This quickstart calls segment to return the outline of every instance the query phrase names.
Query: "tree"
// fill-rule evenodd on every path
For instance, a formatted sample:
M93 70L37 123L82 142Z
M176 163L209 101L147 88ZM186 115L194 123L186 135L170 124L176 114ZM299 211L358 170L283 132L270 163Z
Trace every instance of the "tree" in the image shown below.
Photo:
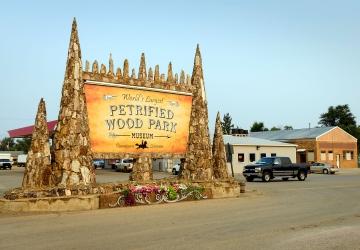
M15 140L12 138L6 137L1 140L0 141L0 151L22 151L26 153L27 153L30 147L31 143L31 138L26 138Z
M331 106L329 107L327 112L320 115L320 119L319 124L323 126L343 126L356 125L355 117L354 116L351 112L349 107L346 103L345 105L341 105L335 106L337 107Z
M355 117L351 112L349 107L348 104L344 104L346 105L331 106L329 107L327 112L320 115L319 125L324 126L338 126L340 127L352 135L356 137L357 137L358 131L356 122Z
M31 144L31 138L25 138L17 140L15 145L14 147L16 151L24 151L22 152L27 153L30 148Z
M293 130L293 127L289 125L286 125L282 128L285 130Z
M276 128L275 126L271 128L270 131L277 131L282 129L278 127L277 126Z
M223 117L223 121L221 123L222 128L223 132L223 134L231 134L231 129L235 127L234 126L232 123L232 119L229 113L226 113Z
M268 131L267 127L266 129L263 122L254 122L251 128L250 129L251 132L257 132L264 131Z
M358 142L360 139L360 126L357 126L355 117L351 112L349 107L348 104L344 104L346 105L331 106L329 107L327 112L320 115L319 125L324 126L337 126L343 129L350 134L358 139ZM358 151L360 147L360 146L359 142L358 144Z
M0 150L5 151L9 151L14 150L15 143L13 138L5 137L0 141Z

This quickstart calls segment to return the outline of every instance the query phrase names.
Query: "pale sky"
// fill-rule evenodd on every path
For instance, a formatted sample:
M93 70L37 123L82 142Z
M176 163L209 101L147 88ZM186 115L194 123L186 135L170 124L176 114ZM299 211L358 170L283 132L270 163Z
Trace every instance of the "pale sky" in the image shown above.
M204 74L209 108L210 133L213 129L217 110L223 114L229 112L235 125L248 130L254 121L263 121L267 127L283 125L291 125L296 128L316 126L320 115L331 105L348 104L358 123L360 116L359 94L360 86L360 1L332 0L286 1L258 0L244 1L143 1L2 1L0 12L1 37L0 42L0 138L7 136L8 130L33 124L39 100L43 96L47 105L48 121L57 119L72 21L73 17L77 19L83 62L96 60L107 65L109 53L113 55L115 67L122 66L125 58L129 59L130 67L138 70L141 52L145 52L147 67L159 64L161 73L166 73L168 62L172 61L174 74L182 69L191 74L196 44L199 43L203 59Z

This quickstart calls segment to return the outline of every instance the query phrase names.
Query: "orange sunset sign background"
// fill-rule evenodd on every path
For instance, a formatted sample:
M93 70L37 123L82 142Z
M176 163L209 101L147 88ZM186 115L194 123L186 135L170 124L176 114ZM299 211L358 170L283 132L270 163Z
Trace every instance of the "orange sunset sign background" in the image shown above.
M192 102L192 96L184 94L133 88L120 85L97 85L93 83L85 83L85 91L90 132L91 146L94 153L159 153L182 154L186 153L188 140L190 115Z

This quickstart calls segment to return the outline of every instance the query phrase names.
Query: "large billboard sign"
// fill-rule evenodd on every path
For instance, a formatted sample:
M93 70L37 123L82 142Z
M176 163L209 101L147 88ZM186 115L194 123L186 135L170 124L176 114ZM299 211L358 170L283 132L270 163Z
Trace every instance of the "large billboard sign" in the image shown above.
M191 94L187 93L157 89L125 85L106 83L88 81L84 83L90 132L91 146L94 153L130 154L151 153L184 154L187 148L192 100Z

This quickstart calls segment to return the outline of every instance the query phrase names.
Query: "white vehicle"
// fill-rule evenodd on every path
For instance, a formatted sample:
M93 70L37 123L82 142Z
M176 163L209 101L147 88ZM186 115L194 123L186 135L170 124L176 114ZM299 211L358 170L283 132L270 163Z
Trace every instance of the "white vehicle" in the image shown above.
M7 159L11 161L12 161L12 158L10 153L0 153L0 159Z
M27 154L20 154L22 155L18 155L17 159L17 163L18 167L25 167L27 158Z
M116 171L131 172L133 167L133 158L126 158L124 159L116 160L114 164L113 165L116 170Z
M180 168L180 164L177 164L173 166L172 171L173 175L177 175L179 172Z

